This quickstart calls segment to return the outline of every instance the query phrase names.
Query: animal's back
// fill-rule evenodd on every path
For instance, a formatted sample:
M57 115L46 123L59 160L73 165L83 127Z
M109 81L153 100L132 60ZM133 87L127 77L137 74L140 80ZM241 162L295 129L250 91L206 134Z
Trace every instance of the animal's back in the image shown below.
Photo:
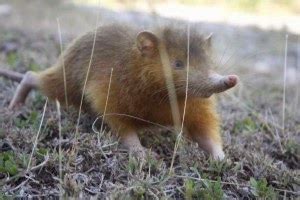
M45 95L51 99L57 99L61 104L66 104L65 98L68 102L68 105L79 106L84 85L88 69L90 65L89 79L97 79L101 85L108 82L110 70L113 67L118 67L117 63L125 61L127 58L126 54L129 52L134 42L135 32L133 28L120 26L121 25L112 25L100 27L97 30L95 39L95 31L92 31L82 36L71 44L66 50L63 55L61 55L56 64L40 73L40 82L41 80L40 89ZM83 103L87 103L85 98ZM66 91L67 97L64 95Z

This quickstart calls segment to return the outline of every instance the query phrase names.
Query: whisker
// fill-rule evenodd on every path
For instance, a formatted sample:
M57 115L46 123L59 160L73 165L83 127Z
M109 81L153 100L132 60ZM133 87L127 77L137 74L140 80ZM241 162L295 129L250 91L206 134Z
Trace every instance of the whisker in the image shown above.
M232 55L227 61L224 62L226 63L221 63L222 68L221 66L220 69L221 67L221 72L223 72L223 73L227 71L227 70L233 66L234 66L238 63L242 63L246 61L251 58L255 57L259 55L266 54L275 53L278 51L272 50L264 50L266 51L261 51L251 54L238 58L235 58L235 59L231 65L229 65L229 62L232 58L232 56L236 56L236 54L235 54L237 51L233 54Z

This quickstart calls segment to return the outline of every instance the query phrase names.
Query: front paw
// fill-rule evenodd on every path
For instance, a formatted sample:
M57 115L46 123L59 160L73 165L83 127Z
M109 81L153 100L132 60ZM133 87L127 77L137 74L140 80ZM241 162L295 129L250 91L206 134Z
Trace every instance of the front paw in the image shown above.
M213 159L216 160L223 160L225 157L224 151L222 150L222 146L218 145L217 145L213 147L212 150L211 154Z
M145 161L149 159L149 158L153 159L158 160L159 158L158 154L157 154L149 149L142 147L138 147L140 148L134 148L130 149L130 155L134 156L137 159L141 161Z
M136 147L134 148L130 148L129 151L129 155L132 156L141 161L146 160L147 155L146 150L145 148L141 147Z

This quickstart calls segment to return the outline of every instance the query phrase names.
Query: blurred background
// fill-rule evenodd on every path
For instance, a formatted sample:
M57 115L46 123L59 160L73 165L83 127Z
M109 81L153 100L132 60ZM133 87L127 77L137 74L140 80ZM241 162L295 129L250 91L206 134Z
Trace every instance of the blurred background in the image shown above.
M5 28L17 28L31 32L46 32L57 38L57 19L59 20L63 37L63 43L66 44L75 37L88 31L92 30L95 26L97 13L99 14L99 25L115 21L119 21L131 23L146 27L153 23L173 21L189 21L193 26L197 26L205 34L214 33L214 44L218 58L222 58L221 64L230 58L228 65L239 64L250 66L253 71L257 70L267 72L274 71L274 67L282 67L284 58L285 35L289 34L288 49L288 81L293 82L296 80L297 58L299 54L299 40L297 36L300 32L300 0L187 0L188 1L180 0L145 1L137 0L58 0L44 1L30 0L25 2L20 0L15 0L7 1L1 0L0 11L0 21L3 32ZM153 12L159 17L153 21ZM239 63L229 63L239 58Z
M71 40L88 31L92 30L96 25L98 15L99 19L97 26L108 23L119 22L131 23L146 28L151 24L167 22L190 22L192 26L198 27L203 34L214 34L213 44L215 51L215 61L218 65L218 70L222 73L238 73L241 78L239 97L246 95L251 96L252 88L256 88L255 84L259 84L260 88L265 84L272 86L276 85L282 91L284 77L285 49L286 37L288 37L287 44L287 55L286 82L291 89L287 90L292 96L288 95L292 111L298 104L299 86L300 50L299 44L300 24L300 0L294 0L178 0L146 1L136 0L53 0L49 1L43 0L30 0L26 1L16 0L5 1L0 0L1 49L0 62L13 66L17 65L20 70L27 70L28 66L43 67L51 66L61 51L57 46L59 42L58 21L61 31L64 49ZM29 46L34 46L33 52L27 51ZM269 103L269 94L263 102ZM261 89L253 92L267 93ZM26 39L32 41L25 44Z

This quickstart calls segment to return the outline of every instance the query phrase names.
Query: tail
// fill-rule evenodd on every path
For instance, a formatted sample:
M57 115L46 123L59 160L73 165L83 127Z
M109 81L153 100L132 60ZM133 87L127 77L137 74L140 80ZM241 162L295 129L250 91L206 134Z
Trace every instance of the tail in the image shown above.
M23 74L13 71L6 69L0 68L0 76L2 76L9 79L13 81L20 82L21 82L24 76Z

